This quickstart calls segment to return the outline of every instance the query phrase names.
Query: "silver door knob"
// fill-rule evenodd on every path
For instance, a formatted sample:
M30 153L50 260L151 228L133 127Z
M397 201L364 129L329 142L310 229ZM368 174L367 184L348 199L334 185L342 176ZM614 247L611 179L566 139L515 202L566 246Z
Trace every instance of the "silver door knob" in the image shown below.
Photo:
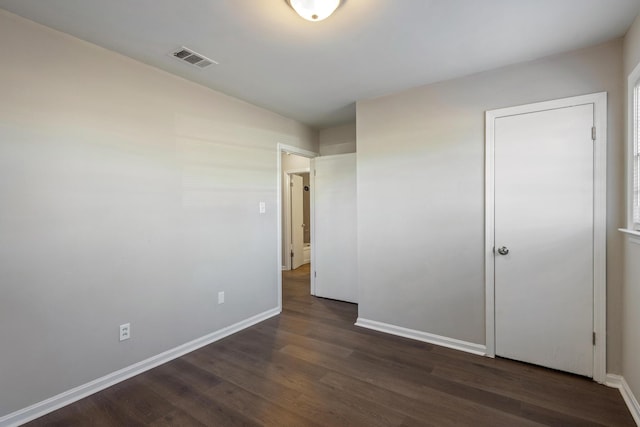
M498 248L497 252L501 255L507 255L509 253L509 249L507 247L503 246L503 247Z

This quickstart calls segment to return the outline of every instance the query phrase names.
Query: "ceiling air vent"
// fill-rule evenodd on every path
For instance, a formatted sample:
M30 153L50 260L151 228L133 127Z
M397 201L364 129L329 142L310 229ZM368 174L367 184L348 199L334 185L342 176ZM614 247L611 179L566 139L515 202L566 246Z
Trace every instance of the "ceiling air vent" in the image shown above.
M177 59L188 63L199 68L205 68L213 64L219 64L215 61L182 46L181 48L171 53L171 57L172 56Z

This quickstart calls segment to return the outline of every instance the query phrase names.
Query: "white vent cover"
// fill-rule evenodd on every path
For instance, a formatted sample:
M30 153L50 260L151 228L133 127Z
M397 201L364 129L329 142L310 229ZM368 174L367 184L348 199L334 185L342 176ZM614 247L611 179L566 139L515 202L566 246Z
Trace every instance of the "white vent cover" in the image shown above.
M191 50L185 47L182 47L171 53L171 56L181 61L190 64L199 68L205 68L213 64L217 64L219 63Z

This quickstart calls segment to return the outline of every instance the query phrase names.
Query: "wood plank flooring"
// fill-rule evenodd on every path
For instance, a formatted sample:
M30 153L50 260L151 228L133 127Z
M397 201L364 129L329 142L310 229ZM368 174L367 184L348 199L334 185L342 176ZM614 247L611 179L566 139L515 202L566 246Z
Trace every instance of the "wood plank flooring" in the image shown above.
M284 309L280 315L68 406L32 422L28 426L433 426L635 426L634 422L618 391L580 377L503 359L491 359L367 330L353 325L357 315L357 305L309 297L309 270L307 265L295 271L285 272L283 289Z

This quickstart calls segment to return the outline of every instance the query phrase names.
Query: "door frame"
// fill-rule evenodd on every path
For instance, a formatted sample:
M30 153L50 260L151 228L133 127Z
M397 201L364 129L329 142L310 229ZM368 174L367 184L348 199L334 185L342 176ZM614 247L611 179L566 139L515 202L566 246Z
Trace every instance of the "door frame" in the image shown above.
M277 280L277 308L280 313L282 310L282 278L283 226L283 194L282 187L283 174L281 157L283 153L288 153L312 159L318 156L318 153L282 143L277 143L277 148L276 153L277 157L276 161L277 167L277 268L276 272ZM311 266L312 272L315 263L313 247L314 243L314 203L313 199L314 181L313 173L310 172L310 216L311 222L310 226L311 236ZM311 278L310 290L311 294L315 294L315 279L312 273Z
M485 116L486 131L485 146L485 294L486 356L495 358L495 258L494 254L495 240L495 189L494 185L495 169L494 159L495 149L495 122L496 118L589 104L594 104L594 125L596 129L596 137L594 143L594 233L593 276L594 280L593 297L593 329L596 335L593 356L593 380L599 383L605 383L606 379L606 162L607 140L607 92L597 93L486 111Z
M289 190L283 194L283 203L284 207L283 213L284 237L283 248L286 241L290 246L292 238L291 230L292 228L291 219L291 191ZM304 173L309 173L309 182L311 183L311 178L310 167L308 168L303 168L287 170L283 172L284 180L283 186L290 189L291 185L291 175L298 175ZM292 269L291 257L287 257L283 265L287 271ZM310 230L312 224L310 222ZM310 188L311 191L311 184ZM311 201L311 194L310 199Z

